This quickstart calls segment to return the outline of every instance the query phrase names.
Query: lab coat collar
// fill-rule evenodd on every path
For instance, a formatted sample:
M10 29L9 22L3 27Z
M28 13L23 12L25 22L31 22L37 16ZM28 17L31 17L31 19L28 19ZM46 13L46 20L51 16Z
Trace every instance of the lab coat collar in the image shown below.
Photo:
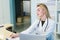
M44 30L47 24L48 19L46 19L44 25L43 23Z
M41 27L45 28L47 24L47 20L48 20L46 17L45 24L44 22L43 27L41 21L40 22Z

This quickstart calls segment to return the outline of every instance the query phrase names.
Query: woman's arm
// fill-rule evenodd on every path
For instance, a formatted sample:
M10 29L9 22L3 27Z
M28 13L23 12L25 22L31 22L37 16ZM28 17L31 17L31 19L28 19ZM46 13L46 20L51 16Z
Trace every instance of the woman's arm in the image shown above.
M34 28L35 26L36 28L37 22L36 20L29 28L21 32L21 33L26 34L30 33Z
M16 38L17 37L22 33L23 34L27 34L33 30L34 28L35 26L36 28L37 22L36 20L29 28L19 33L15 34L11 34L10 37L12 38Z

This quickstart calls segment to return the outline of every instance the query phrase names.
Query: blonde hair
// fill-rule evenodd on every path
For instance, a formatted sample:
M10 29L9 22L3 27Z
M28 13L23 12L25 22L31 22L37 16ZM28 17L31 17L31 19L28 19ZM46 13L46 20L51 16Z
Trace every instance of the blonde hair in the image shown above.
M45 4L41 3L36 6L38 7L42 6L41 5L46 8L46 12L47 10L46 16L47 18L51 18L47 7Z

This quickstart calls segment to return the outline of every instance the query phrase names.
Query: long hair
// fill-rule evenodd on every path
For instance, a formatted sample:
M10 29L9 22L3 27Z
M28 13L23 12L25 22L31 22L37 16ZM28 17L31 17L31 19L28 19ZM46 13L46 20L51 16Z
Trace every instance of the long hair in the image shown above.
M46 12L47 10L46 16L47 18L51 18L47 7L45 4L41 3L36 6L38 7L42 6L41 5L46 8Z

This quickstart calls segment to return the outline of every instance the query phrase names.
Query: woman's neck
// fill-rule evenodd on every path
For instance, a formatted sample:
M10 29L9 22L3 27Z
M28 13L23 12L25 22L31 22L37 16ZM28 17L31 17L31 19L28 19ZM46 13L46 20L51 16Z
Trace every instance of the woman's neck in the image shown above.
M45 21L47 17L45 15L40 18L41 21Z

